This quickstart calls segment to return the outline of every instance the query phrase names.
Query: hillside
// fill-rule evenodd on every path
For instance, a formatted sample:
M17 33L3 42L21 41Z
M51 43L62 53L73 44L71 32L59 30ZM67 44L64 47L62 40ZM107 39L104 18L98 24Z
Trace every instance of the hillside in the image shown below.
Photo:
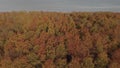
M1 12L0 15L0 68L120 68L120 13L104 12L74 12L70 13L50 12Z

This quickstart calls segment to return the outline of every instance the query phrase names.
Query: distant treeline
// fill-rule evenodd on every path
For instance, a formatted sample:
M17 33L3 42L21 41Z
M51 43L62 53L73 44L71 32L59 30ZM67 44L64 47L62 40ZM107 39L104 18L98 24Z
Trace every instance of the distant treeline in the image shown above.
M1 12L0 15L0 68L120 68L120 13L104 12L74 12L70 13L50 12Z

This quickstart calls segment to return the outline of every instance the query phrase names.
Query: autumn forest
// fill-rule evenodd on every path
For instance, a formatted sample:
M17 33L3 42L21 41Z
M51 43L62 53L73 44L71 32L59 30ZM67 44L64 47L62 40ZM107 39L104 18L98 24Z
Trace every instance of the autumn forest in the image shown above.
M0 68L120 68L120 13L114 12L73 12L69 13L55 12L42 12L32 11L30 12L22 11L20 12L1 12L0 15Z

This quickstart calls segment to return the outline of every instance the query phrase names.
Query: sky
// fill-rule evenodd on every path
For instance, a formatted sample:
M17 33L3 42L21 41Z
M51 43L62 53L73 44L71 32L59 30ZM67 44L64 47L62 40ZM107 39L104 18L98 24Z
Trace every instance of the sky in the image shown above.
M78 11L107 11L120 12L120 0L0 0L0 11L58 11L62 12L61 11L65 12Z

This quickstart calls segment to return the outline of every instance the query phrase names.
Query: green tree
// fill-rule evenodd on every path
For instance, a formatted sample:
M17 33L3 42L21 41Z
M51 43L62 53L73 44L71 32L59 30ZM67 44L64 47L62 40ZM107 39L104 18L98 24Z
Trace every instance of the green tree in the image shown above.
M95 67L93 62L93 58L89 57L85 57L87 58L84 58L82 63L81 64L81 68L94 68Z

